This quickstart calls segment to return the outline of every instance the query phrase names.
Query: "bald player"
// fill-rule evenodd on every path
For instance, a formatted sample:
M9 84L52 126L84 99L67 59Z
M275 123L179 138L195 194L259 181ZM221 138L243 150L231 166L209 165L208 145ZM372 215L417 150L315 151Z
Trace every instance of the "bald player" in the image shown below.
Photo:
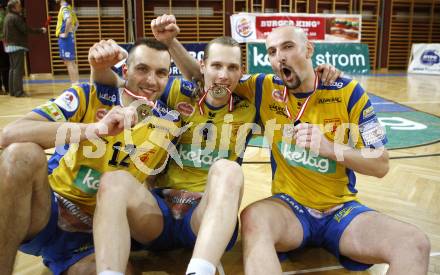
M272 69L279 78L261 74L255 75L236 88L257 104L263 126L274 119L281 129L275 130L271 143L272 197L250 204L241 214L245 274L281 274L282 270L277 255L308 246L321 246L337 257L342 265L349 270L364 270L376 263L389 263L388 274L427 274L430 246L427 236L418 228L375 211L360 203L357 197L355 172L380 178L385 176L389 169L388 154L384 146L387 140L384 130L379 123L367 94L356 80L348 78L339 78L329 85L322 85L312 66L313 45L299 27L280 27L269 34L266 40L266 46ZM248 88L262 76L264 80L261 93L250 93ZM272 112L274 105L285 112Z

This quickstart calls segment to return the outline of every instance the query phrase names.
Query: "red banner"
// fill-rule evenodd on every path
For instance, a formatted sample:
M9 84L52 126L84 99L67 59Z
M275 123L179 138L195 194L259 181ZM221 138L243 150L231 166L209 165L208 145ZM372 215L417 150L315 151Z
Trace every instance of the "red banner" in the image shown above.
M266 16L262 17L256 16L256 29L257 39L265 39L268 34L275 28L281 26L290 25L302 28L306 33L310 40L325 40L325 18L321 17L314 17L292 16Z
M356 43L360 43L361 37L361 15L351 14L345 15L336 14L264 14L240 13L231 16L231 29L232 37L239 42L263 42L268 34L274 29L278 27L288 25L298 27L303 29L307 35L309 40L313 41L334 43L335 42L341 42L345 43L349 42Z

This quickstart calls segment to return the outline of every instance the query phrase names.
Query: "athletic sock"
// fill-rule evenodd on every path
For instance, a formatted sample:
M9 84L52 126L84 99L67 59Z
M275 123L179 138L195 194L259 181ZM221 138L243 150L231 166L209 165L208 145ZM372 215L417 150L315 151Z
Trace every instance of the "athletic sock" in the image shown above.
M187 268L186 275L215 275L216 267L211 263L203 259L199 258L192 258L189 263Z

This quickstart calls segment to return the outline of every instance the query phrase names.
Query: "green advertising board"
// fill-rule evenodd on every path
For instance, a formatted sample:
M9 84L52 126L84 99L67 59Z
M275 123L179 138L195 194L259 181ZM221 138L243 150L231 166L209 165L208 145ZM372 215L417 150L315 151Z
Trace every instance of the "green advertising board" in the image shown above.
M368 74L370 70L368 47L366 44L350 43L315 43L314 56L313 54L312 61L314 66L322 64L331 64L342 71L347 73L362 74ZM260 73L273 73L266 52L265 43L247 43L247 58L248 72L249 74Z

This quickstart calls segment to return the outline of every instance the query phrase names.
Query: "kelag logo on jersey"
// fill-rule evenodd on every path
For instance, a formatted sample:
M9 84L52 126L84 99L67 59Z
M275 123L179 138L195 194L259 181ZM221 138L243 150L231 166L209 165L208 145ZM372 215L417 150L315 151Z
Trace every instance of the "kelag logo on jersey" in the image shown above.
M92 195L97 193L99 186L100 176L101 178L101 173L93 169L86 166L81 166L74 181L74 185L79 189L85 193Z
M432 66L432 65L440 63L440 57L436 52L435 50L427 50L423 52L420 58L421 63L425 65L429 65Z
M287 161L289 165L297 167L301 167L317 172L327 174L336 173L336 162L320 156L315 156L310 154L309 150L298 148L296 151L294 145L279 142L277 146L283 156Z
M181 144L179 148L179 154L181 158L183 166L202 168L204 170L209 170L210 166L216 161L220 159L227 158L229 157L229 151L221 150L214 150L208 154L204 154L202 149L195 146L191 146L191 144Z

